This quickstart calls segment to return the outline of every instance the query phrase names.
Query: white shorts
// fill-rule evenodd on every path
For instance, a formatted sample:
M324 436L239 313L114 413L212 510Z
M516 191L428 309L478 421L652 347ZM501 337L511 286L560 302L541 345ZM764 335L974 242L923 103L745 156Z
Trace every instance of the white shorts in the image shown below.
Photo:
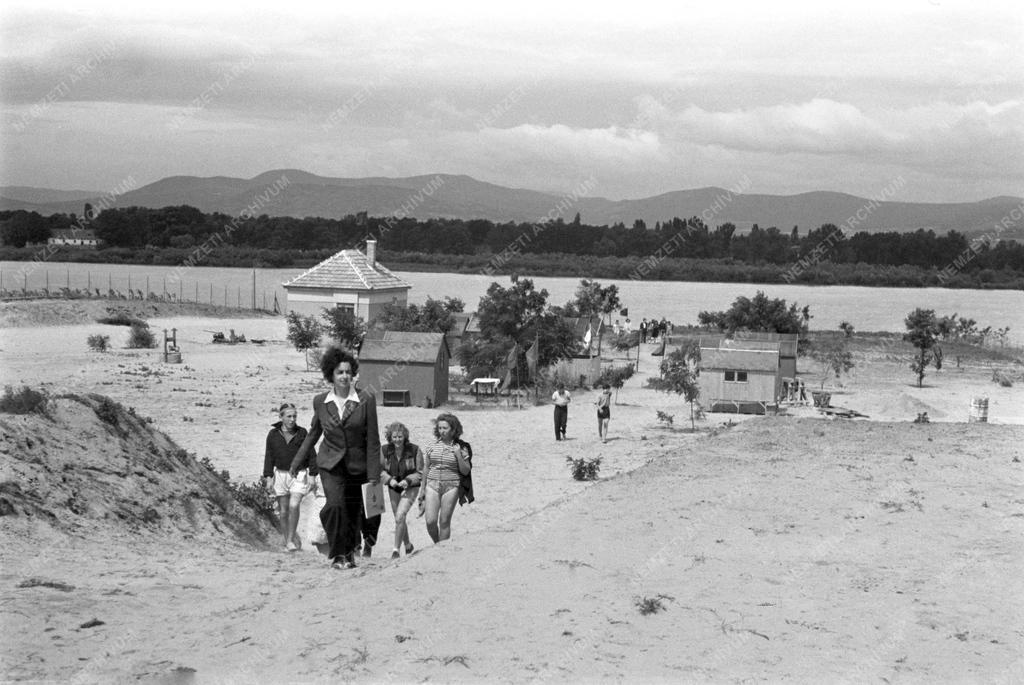
M283 497L295 494L306 495L310 490L312 480L309 476L308 469L303 469L298 472L297 476L293 478L288 470L283 470L275 468L273 489L275 497Z

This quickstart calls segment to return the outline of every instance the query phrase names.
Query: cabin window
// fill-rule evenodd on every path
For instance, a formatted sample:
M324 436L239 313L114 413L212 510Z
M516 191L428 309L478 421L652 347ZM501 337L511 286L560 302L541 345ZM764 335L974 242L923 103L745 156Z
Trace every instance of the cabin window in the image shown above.
M355 306L351 304L337 303L336 307L339 311L343 311L351 314L355 314Z
M746 383L748 379L746 371L724 371L725 375L724 380L727 382L731 382Z

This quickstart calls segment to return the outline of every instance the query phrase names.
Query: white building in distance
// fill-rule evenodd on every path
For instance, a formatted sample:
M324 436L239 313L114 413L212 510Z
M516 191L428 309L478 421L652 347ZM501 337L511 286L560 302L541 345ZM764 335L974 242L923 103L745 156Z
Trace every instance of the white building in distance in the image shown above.
M376 240L367 240L365 253L352 249L343 250L282 285L286 292L285 312L293 311L303 315L319 316L324 308L343 307L368 323L388 304L406 305L411 285L376 261Z

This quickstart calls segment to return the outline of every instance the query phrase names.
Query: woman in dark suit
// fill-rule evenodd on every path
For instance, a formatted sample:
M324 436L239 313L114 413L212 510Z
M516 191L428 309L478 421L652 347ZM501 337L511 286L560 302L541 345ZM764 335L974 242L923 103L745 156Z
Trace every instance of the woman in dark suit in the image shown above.
M381 450L375 397L371 393L355 388L354 379L358 371L358 361L350 352L332 346L322 355L321 368L325 380L333 385L331 390L314 396L311 428L292 464L291 473L298 473L308 453L323 435L323 441L317 452L316 462L327 501L320 514L329 544L328 555L334 568L354 568L356 554L360 545L360 531L365 542L362 555L369 557L376 540L381 520L379 515L368 519L364 517L361 485L379 480Z

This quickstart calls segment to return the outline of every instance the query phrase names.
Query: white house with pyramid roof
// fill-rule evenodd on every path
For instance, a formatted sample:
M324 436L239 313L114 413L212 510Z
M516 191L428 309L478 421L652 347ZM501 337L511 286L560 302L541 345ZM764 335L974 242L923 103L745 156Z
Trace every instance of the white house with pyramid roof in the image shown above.
M348 309L367 322L375 318L385 305L394 303L406 305L411 285L376 261L376 240L367 240L365 254L357 250L347 249L339 252L283 285L286 292L285 312L293 311L303 315L319 316L324 308L342 307Z

